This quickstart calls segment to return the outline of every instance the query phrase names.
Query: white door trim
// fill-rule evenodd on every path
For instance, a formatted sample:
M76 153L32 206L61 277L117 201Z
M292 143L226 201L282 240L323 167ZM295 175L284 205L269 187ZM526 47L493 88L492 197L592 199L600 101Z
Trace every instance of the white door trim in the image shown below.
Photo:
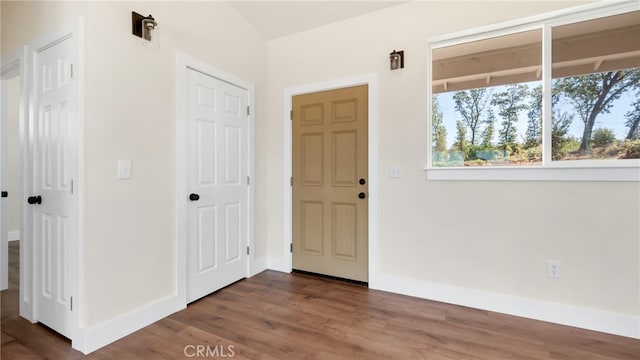
M8 150L8 139L7 135L8 127L8 108L7 81L15 77L20 76L21 85L20 88L21 93L19 97L19 126L22 127L24 123L25 105L25 90L23 82L25 81L23 71L24 47L2 59L0 67L1 96L0 105L0 182L1 191L8 191L8 160L7 156ZM0 223L0 290L4 290L8 288L8 241L12 241L12 234L8 234L7 224L8 212L7 199L5 199L0 206L0 216L2 216ZM9 197L16 201L20 201L21 194L9 192ZM20 145L24 144L24 138L20 138Z
M271 262L269 268L285 272L292 272L292 255L290 248L292 241L292 188L289 183L292 175L292 123L290 117L290 112L292 108L292 96L361 85L368 85L368 177L369 186L368 241L368 267L369 287L374 287L377 280L378 258L378 234L377 230L378 198L378 79L377 74L366 74L351 77L284 88L284 111L283 115L284 141L284 230L282 248L284 256L281 260Z
M14 194L22 197L29 188L28 186L31 175L31 170L28 163L29 153L29 95L28 50L26 45L21 47L2 61L2 74L18 71L20 76L20 96L19 113L20 152L22 179L22 190L21 194ZM20 251L19 306L19 312L20 316L30 321L34 322L33 308L31 300L32 288L33 281L31 272L32 266L31 260L30 245L26 239L30 237L31 215L31 209L26 206L22 206L21 223ZM2 116L3 122L7 120L7 116L3 112ZM2 172L6 174L6 167Z
M74 52L72 61L74 64L73 75L77 82L77 93L72 95L76 98L76 126L69 158L71 162L71 176L74 181L74 194L70 206L70 218L72 222L69 247L70 252L67 260L69 264L69 292L73 297L73 310L71 314L71 333L72 347L77 349L82 347L80 330L83 323L83 289L81 285L83 281L83 221L84 175L84 29L84 17L79 17L65 25L49 32L43 36L27 44L25 48L24 65L25 78L23 81L25 98L28 105L28 116L25 120L25 143L22 149L23 166L27 168L23 173L23 183L24 194L33 194L32 168L33 164L33 149L35 137L33 126L36 115L33 108L35 89L33 89L35 69L33 69L34 54L67 39L72 41ZM21 283L20 315L34 322L38 321L37 306L34 296L37 273L35 269L32 228L33 222L33 207L24 206L23 225L21 231L21 261L20 265Z
M187 112L187 69L194 70L247 90L248 96L248 103L251 110L249 115L248 164L248 172L251 182L247 188L248 194L248 245L251 250L247 263L246 276L250 277L262 270L256 266L255 257L255 208L254 204L255 184L254 162L255 126L255 87L253 83L249 82L182 53L176 52L176 59L176 208L176 290L178 299L185 307L187 303L187 196L188 192L187 185Z

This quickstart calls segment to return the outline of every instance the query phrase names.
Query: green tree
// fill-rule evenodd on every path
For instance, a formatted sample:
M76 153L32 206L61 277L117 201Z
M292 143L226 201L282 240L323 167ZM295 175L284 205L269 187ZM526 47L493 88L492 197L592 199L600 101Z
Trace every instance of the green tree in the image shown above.
M490 96L487 92L487 88L481 88L464 91L459 91L455 93L453 97L455 104L455 110L461 115L463 124L468 128L470 135L470 145L475 145L476 141L476 135L479 134L480 128L482 122L481 118L484 111L489 104Z
M593 131L593 146L598 147L605 147L612 144L616 141L615 133L612 129L604 128L598 128Z
M498 106L499 110L499 115L503 118L502 127L499 132L499 146L505 150L510 150L516 148L517 130L516 125L518 121L518 114L522 111L526 110L528 106L525 102L528 92L528 87L523 84L514 84L507 87L506 90L495 94L491 102L492 105Z
M628 112L627 112L625 116L627 120L625 124L629 129L626 138L627 140L640 139L640 91L637 95L638 100L635 101L632 106L633 108Z
M608 113L613 105L613 102L621 96L624 91L631 87L637 86L640 79L640 69L636 69L607 72L568 77L558 80L554 85L574 107L579 117L584 122L584 129L579 150L584 152L591 149L591 140L594 125L599 114Z
M457 133L456 137L456 141L453 145L453 149L459 151L463 152L465 160L467 159L467 156L469 145L467 141L467 137L466 128L463 122L457 119L456 124Z
M493 148L493 143L492 143L495 131L495 127L494 125L496 120L495 115L492 109L488 109L487 113L488 113L486 122L486 126L482 133L482 141L481 146L486 149L490 149Z
M542 86L540 85L532 88L529 94L530 100L528 106L528 122L525 137L525 146L528 148L539 146L542 142Z
M574 118L574 114L570 114L566 112L557 111L553 114L552 119L552 131L551 135L552 139L552 160L559 160L563 158L566 153L564 149L565 144L569 141L567 134L572 123Z
M433 96L432 99L432 146L434 150L439 152L446 151L447 131L445 126L443 122L443 113L440 107L437 96Z

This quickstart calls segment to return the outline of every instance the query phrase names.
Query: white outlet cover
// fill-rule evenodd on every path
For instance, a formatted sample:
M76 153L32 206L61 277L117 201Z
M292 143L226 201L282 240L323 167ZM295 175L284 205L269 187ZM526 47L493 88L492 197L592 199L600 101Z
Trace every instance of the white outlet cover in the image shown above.
M402 166L398 165L391 165L389 169L389 177L392 178L401 178L404 176L402 175L403 171Z
M130 179L131 177L131 170L132 164L131 160L118 160L117 169L117 175L118 179Z
M561 264L559 261L549 260L547 263L547 273L548 277L553 278L560 278L561 274Z

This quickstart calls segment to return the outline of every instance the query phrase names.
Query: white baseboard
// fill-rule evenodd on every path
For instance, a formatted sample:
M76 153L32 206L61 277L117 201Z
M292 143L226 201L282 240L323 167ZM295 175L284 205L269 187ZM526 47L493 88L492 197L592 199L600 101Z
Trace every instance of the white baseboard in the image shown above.
M416 297L438 301L533 319L634 338L640 338L640 317L594 309L503 294L451 286L385 274L377 273L373 281L368 282L370 288Z
M143 307L120 316L114 319L90 328L81 329L78 337L73 339L72 344L73 348L82 352L88 354L109 344L134 332L170 315L185 308L185 304L184 299L180 300L178 295L174 295L147 306ZM265 258L252 261L250 268L250 277L267 269L267 260Z
M250 265L250 270L249 277L255 276L257 274L268 269L267 264L267 260L266 258L262 258L260 259L253 259Z
M78 337L73 339L72 343L72 347L77 350L82 352L86 355L121 338L185 308L184 299L180 301L178 295L173 295L157 302L122 315L114 319L90 328L81 329Z
M8 241L15 241L20 239L20 231L18 230L16 231L9 231L8 234Z
M286 273L290 273L291 269L288 261L284 258L269 258L267 261L267 265L268 269L272 270Z
M480 309L576 327L623 336L640 339L640 317L599 310L478 290L462 288L384 274L377 273L369 280L369 288ZM79 335L73 339L72 348L88 354L159 320L185 308L184 299L180 299L176 294L155 303L138 309L93 327L81 329ZM251 276L267 269L290 273L286 261L273 261L269 259L259 259L251 265Z

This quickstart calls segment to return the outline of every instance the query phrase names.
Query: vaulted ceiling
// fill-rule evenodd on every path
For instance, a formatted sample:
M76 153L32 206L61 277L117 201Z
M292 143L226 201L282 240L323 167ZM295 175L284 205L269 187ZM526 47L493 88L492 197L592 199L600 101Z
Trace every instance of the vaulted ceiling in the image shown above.
M368 13L408 2L399 0L377 1L364 0L352 1L324 1L320 0L310 1L305 0L291 1L254 1L230 0L231 4L244 15L267 40L275 39L353 17L359 16Z

